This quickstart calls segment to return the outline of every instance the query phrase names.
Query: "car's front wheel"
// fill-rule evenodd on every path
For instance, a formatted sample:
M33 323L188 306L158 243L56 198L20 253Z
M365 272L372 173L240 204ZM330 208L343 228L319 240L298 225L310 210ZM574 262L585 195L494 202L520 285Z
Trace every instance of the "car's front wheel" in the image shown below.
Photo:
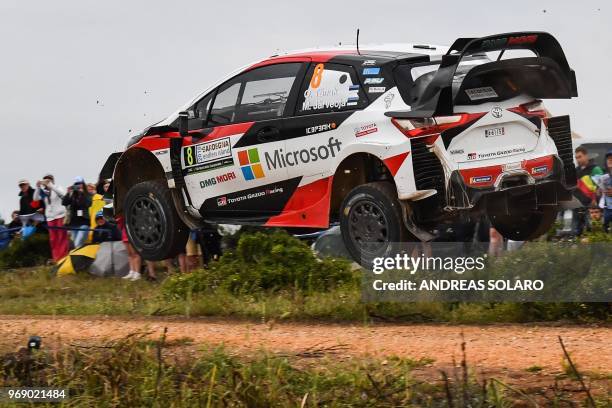
M558 212L556 207L552 206L542 206L537 210L506 214L494 214L489 216L492 226L505 238L517 241L525 241L537 238L544 234L551 228L555 221Z
M188 237L189 229L180 219L174 206L170 190L164 180L155 180L139 183L130 188L125 199L124 210L127 233L131 243L144 259L154 261L172 258L184 251Z
M352 257L359 263L365 266L370 266L375 258L389 256L398 248L392 244L407 241L410 235L404 226L401 208L394 185L387 182L371 182L357 187L350 191L342 203L340 210L340 226L344 243Z

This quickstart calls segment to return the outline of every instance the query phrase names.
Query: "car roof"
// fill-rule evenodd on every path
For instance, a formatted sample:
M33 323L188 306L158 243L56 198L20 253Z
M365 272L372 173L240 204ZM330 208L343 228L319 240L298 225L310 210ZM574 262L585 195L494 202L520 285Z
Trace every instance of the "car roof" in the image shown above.
M298 61L326 62L332 59L336 61L360 59L364 60L375 59L380 60L377 64L382 64L393 60L429 57L431 61L438 61L448 51L449 46L426 44L398 43L386 43L384 44L366 44L360 45L359 52L354 44L345 46L321 47L289 51L273 55L242 67L220 79L207 88L166 118L154 124L154 126L167 125L171 123L178 117L178 113L190 106L213 89L229 79L241 73L257 67L285 62Z
M360 45L359 53L354 44L344 46L324 47L319 47L300 50L289 51L283 54L284 56L307 55L311 54L315 56L319 53L323 53L341 55L359 55L365 58L371 57L382 56L390 58L395 58L401 55L412 54L416 56L431 55L443 55L448 51L449 47L440 45L426 44L398 43L386 43L382 44L368 44Z
M439 60L450 48L446 46L427 44L391 43L386 44L368 44L361 46L358 51L355 45L314 48L290 51L273 55L254 64L252 67L282 62L288 60L297 60L302 59L314 62L326 62L331 59L340 60L344 57L351 60L360 59L364 60L373 59L379 59L381 64L390 60L420 58L429 56L431 60Z

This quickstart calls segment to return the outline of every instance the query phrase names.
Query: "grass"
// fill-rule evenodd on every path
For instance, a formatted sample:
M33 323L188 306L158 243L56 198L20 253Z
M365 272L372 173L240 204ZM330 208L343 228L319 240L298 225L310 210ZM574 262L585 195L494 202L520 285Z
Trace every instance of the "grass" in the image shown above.
M361 275L346 260L326 258L319 260L305 243L281 231L242 233L233 247L207 269L188 274L171 276L160 285L143 282L128 282L113 278L95 278L85 273L61 278L52 277L51 268L25 268L0 272L0 314L57 315L132 315L136 316L163 315L232 317L267 321L288 320L308 320L369 323L377 321L402 322L499 323L568 320L580 322L591 321L609 321L612 315L610 303L522 303L484 302L478 303L456 302L390 302L362 303ZM581 274L576 273L581 288L588 294L595 288L609 288L610 275L604 266L606 259L599 259L591 269L590 255L607 251L606 247L588 247L560 243L556 246L530 245L518 252L495 260L485 272L494 276L501 271L524 278L554 267L565 276L567 265L588 267L590 278L580 280ZM20 252L8 260L18 265L26 257ZM563 280L558 289L576 289Z
M147 332L135 332L123 338L107 343L86 346L66 345L51 351L41 350L32 352L0 354L0 387L22 387L30 385L67 389L70 397L63 404L49 404L45 406L76 407L226 407L315 407L319 406L342 407L485 407L496 408L516 406L574 406L583 400L582 394L567 392L554 386L544 393L531 387L523 390L495 378L477 377L467 361L464 341L462 359L452 372L440 371L437 380L431 378L424 380L414 373L431 363L430 359L415 360L391 356L382 359L362 358L338 359L333 348L323 349L287 355L273 354L262 350L250 357L236 355L221 347L205 347L197 351L177 352L176 348L191 342L186 338L168 343L164 334L158 339L150 339ZM596 406L606 406L610 401L601 398L593 400ZM17 407L22 405L5 403L5 407Z
M287 290L253 294L234 294L223 289L194 293L184 298L171 298L163 295L159 285L143 281L128 282L115 278L96 278L84 273L57 279L51 272L51 268L39 267L0 272L0 314L29 315L105 315L128 316L213 316L239 318L261 321L318 321L371 323L376 321L387 322L443 322L480 324L498 322L504 323L554 320L572 318L575 310L580 308L573 304L470 303L421 302L417 303L362 303L360 288L348 285L340 286L324 292L307 292L296 290ZM579 316L579 321L597 320L587 314Z
M156 308L164 304L157 295L158 287L145 282L126 282L120 279L105 279L95 278L88 275L77 275L64 278L57 278L52 275L51 268L37 268L18 270L10 272L0 272L0 313L6 314L49 315L148 315L153 313Z
M533 401L544 397L523 391L494 378L477 378L464 360L452 373L440 373L438 381L415 379L415 370L431 363L430 359L414 360L389 356L382 360L366 358L336 359L332 350L317 350L295 355L275 355L262 350L246 357L235 355L221 348L208 348L196 351L191 337L152 340L141 333L135 333L121 340L97 346L64 346L54 351L36 353L35 370L25 376L23 370L6 371L7 365L0 353L0 365L5 371L4 376L0 371L0 387L23 385L29 382L42 386L64 387L70 390L72 397L64 406L129 407L258 406L346 406L485 407L534 406ZM246 294L233 294L224 290L191 293L185 298L170 298L163 294L159 284L95 278L85 274L59 278L52 276L50 268L31 268L0 272L0 314L33 315L99 315L142 316L155 315L220 316L270 322L289 320L349 321L367 324L373 321L398 321L474 323L527 321L531 318L558 316L567 305L549 305L542 309L532 304L394 303L361 304L359 289L345 285L322 292L291 290ZM553 389L542 406L569 406L567 400L576 401L576 395L566 395L563 390ZM563 365L566 381L579 381L574 371ZM541 367L533 366L525 370L533 373L541 371ZM597 400L597 406L606 406L607 400ZM588 372L589 380L598 377Z
M281 356L261 352L258 357L250 359L234 355L222 348L210 348L189 356L170 357L163 337L155 342L145 341L143 334L136 333L124 339L95 348L81 348L70 346L53 353L40 352L24 363L34 368L26 372L19 365L21 361L14 363L8 376L0 377L0 386L22 386L30 382L45 386L69 389L71 397L64 406L95 407L143 407L239 406L258 407L285 406L289 407L340 406L439 406L447 397L441 386L423 383L412 378L412 370L425 363L401 358L336 362L332 356L315 359L316 364L291 356ZM469 389L473 403L482 400L479 386L469 383Z

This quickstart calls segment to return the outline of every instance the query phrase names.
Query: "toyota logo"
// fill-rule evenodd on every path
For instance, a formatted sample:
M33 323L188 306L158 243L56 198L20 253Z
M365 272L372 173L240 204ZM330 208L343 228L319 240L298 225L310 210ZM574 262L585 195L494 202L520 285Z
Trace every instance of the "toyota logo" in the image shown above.
M491 112L493 117L497 118L501 118L503 115L503 111L501 107L494 107Z

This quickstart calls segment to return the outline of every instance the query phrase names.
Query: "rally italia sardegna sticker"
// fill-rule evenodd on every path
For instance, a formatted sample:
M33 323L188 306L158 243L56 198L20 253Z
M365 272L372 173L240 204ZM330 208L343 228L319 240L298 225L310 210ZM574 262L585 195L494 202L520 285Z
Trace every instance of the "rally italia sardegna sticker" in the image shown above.
M186 174L190 174L197 173L232 165L234 162L232 156L230 138L223 138L217 140L184 147L182 156L184 169Z

